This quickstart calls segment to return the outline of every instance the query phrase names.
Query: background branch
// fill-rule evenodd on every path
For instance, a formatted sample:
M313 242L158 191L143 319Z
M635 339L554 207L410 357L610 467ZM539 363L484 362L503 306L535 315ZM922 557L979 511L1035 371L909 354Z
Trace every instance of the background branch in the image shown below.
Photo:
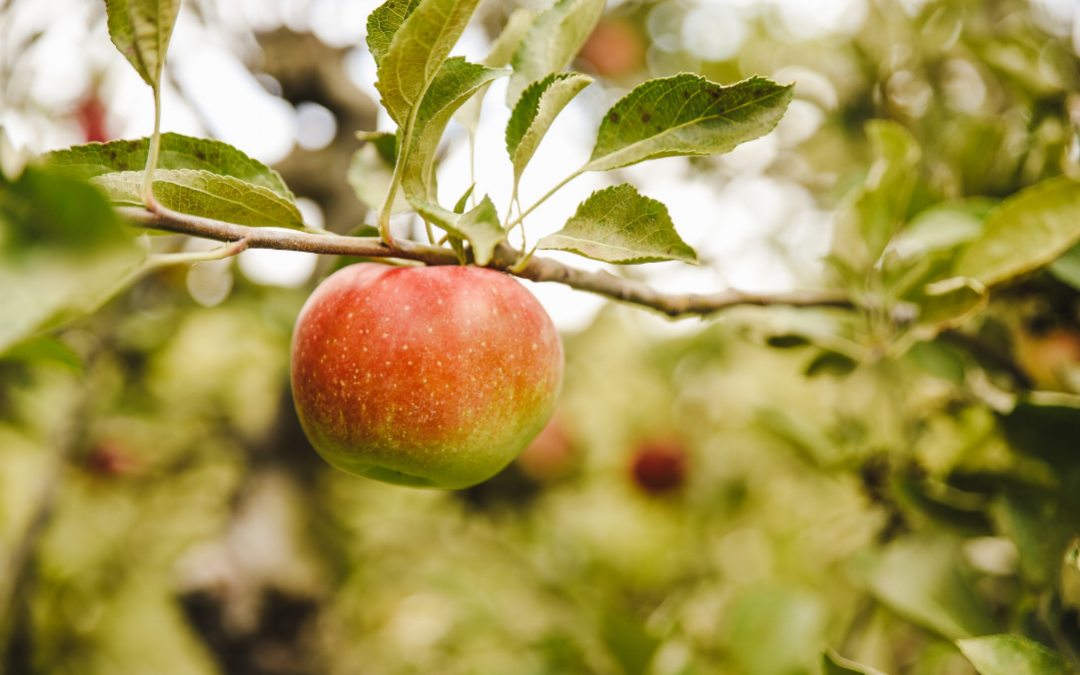
M584 271L548 258L533 256L521 270L510 270L519 259L520 251L503 242L497 249L488 267L511 273L534 282L555 282L624 302L650 308L672 317L708 315L726 308L741 305L782 305L812 307L852 307L851 300L833 291L811 290L771 294L746 293L731 289L713 294L672 294L662 293L641 282L616 276L605 271ZM154 203L151 210L124 206L118 210L128 219L143 227L229 242L246 241L246 247L375 258L392 258L418 261L430 265L459 265L458 257L451 249L398 239L391 248L378 239L243 226L176 212Z

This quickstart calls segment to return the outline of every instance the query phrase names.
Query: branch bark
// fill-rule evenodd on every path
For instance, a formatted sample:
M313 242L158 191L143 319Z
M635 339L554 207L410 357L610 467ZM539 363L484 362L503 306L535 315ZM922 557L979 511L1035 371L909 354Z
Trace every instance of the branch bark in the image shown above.
M705 316L730 307L745 305L767 306L774 305L852 308L851 300L833 291L811 290L772 294L746 293L731 289L713 294L670 294L662 293L641 282L616 276L605 271L584 271L551 259L533 256L522 269L512 269L519 258L521 252L503 242L496 250L489 267L535 282L557 282L578 290L601 295L616 300L653 309L674 318L689 316ZM398 239L391 248L379 239L243 226L176 212L154 203L153 210L130 207L118 209L126 218L142 227L201 237L226 242L246 241L246 247L361 257L413 260L429 265L459 265L457 255L451 249Z

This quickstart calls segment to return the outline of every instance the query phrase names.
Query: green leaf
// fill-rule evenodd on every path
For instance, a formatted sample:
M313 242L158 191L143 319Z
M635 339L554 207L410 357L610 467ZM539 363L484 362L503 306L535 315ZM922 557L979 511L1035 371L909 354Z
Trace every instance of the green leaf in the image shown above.
M294 198L278 173L232 146L220 141L195 138L172 133L162 134L158 168L165 170L183 169L198 170L229 176L270 190L291 202ZM47 164L56 168L59 174L85 180L104 174L142 170L146 164L150 138L134 140L119 140L103 144L93 143L47 153L44 157Z
M1080 454L1077 450L1076 438L1080 438L1080 396L1042 392L1033 392L1020 399L1009 413L1000 418L1001 427L1011 446L1024 453L1040 458L1060 470L1071 469L1080 465Z
M370 209L377 211L381 206L389 189L392 179L396 154L387 157L387 148L394 154L395 134L383 133L376 138L374 134L368 134L368 142L354 153L346 176L358 199ZM391 213L395 214L410 210L410 206L400 190L395 197Z
M507 104L513 106L529 84L550 74L561 71L569 64L598 23L606 4L605 0L559 0L556 4L540 14L532 24L512 57L513 74L510 81L507 96Z
M83 371L83 364L81 359L69 345L55 338L45 336L41 336L24 341L9 348L2 354L2 360L12 362L18 362L34 364L39 363L48 363L58 365L73 371L79 372Z
M409 129L410 118L420 105L452 48L456 43L477 7L479 0L421 0L396 31L388 49L379 62L377 87L382 95L384 105L393 120L403 129Z
M987 286L993 286L1031 272L1052 262L1080 241L1080 183L1066 176L1049 179L1023 190L1002 202L987 218L982 236L975 240L958 261L955 270L955 274L977 279Z
M454 112L482 87L494 80L508 75L510 71L468 63L464 58L456 57L446 61L428 90L418 111L413 129L413 141L403 176L403 185L406 195L433 202L437 199L435 168L436 151L444 131Z
M857 368L858 362L849 356L841 353L829 350L824 350L809 363L804 372L807 377L814 377L823 374L829 374L842 377L851 373Z
M628 675L644 675L655 652L659 645L659 641L648 633L642 621L627 610L610 609L602 613L599 634L605 645L622 667L622 671Z
M464 214L457 214L420 199L410 198L409 201L419 214L451 235L468 241L472 248L474 260L478 266L486 266L490 261L496 246L507 238L507 232L501 227L497 212L489 197L485 196L479 205Z
M1048 271L1055 277L1061 281L1070 285L1075 289L1080 290L1080 243L1072 248L1051 264Z
M185 214L209 218L240 225L297 228L303 227L302 217L295 204L266 188L250 184L230 176L222 176L205 171L180 169L182 170L158 170L154 175L153 189L155 198L165 207ZM106 174L92 178L90 182L102 188L115 204L123 206L142 206L140 191L144 172L131 171Z
M377 66L389 50L394 36L406 19L416 8L421 0L389 0L369 14L367 25L367 43Z
M0 287L3 291L0 315L0 352L42 331L55 327L95 309L119 289L121 282L143 257L143 252L134 244L131 229L124 224L100 192L84 182L61 176L35 166L27 166L17 181L9 182L0 177Z
M536 14L519 6L509 17L503 30L493 43L490 51L482 64L491 68L502 68L508 65L513 54L517 49L526 32L532 24ZM454 113L454 119L468 130L474 138L479 122L483 101L489 85L485 85Z
M832 255L858 276L864 274L874 266L883 253L906 214L911 193L915 183L915 169L921 156L921 150L911 133L897 123L885 120L874 120L866 124L866 132L870 142L873 161L868 177L862 185L847 196L838 211L832 251Z
M989 635L971 639L958 640L956 644L964 655L969 659L981 675L1072 675L1074 671L1059 653L1027 638L1014 635Z
M792 96L793 85L779 85L767 79L754 77L729 86L722 86L697 75L683 73L672 77L652 80L638 86L611 108L601 122L596 145L584 170L606 171L657 158L686 155L716 155L728 152L741 143L763 136L772 130L782 117Z
M560 112L582 89L593 82L592 78L578 73L553 73L527 87L516 104L506 129L506 142L509 155L514 167L515 183L519 181L524 169L535 153L541 141Z
M832 649L827 647L822 653L821 658L821 671L822 675L885 675L880 671L871 667L851 661L842 657Z
M885 604L912 622L933 630L953 640L994 632L996 626L979 603L966 579L961 575L956 562L955 546L952 540L941 537L912 536L893 543L880 553L864 560L860 573L872 593Z
M628 183L595 192L579 206L574 216L569 219L563 229L540 240L537 245L539 249L569 251L591 259L620 264L633 264L669 260L677 260L697 264L696 252L681 239L675 230L666 207L658 201L642 196Z
M455 205L453 212L457 214L463 214L464 212L469 198L472 194L477 184L473 183L462 196Z
M985 308L989 297L987 289L978 280L960 277L954 277L922 286L911 298L919 306L920 312L915 330L920 339L925 340L931 339L944 329L961 325L971 319Z
M180 0L106 0L107 24L112 42L137 71L147 84L158 90L166 54L180 6Z
M1045 495L1004 494L996 500L992 513L999 531L1008 536L1018 548L1020 565L1024 578L1034 587L1044 590L1059 586L1061 569L1067 548L1075 536L1073 529L1062 511L1067 508L1055 499L1044 499Z

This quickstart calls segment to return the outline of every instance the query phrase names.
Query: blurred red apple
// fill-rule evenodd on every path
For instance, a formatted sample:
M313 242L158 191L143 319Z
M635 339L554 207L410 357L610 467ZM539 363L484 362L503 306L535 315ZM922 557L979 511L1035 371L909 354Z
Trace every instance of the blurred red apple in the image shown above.
M650 440L638 448L632 460L631 473L635 484L646 493L654 495L669 493L681 488L686 482L688 455L682 443L674 440Z
M542 306L520 283L505 274L476 267L396 267L367 263L348 266L325 280L308 299L297 321L292 344L292 384L297 413L310 442L329 463L343 470L382 481L417 487L461 489L490 478L515 458L544 427L552 413L562 380L563 354L559 335Z
M606 19L601 21L582 47L579 56L592 64L599 74L606 77L616 78L636 71L644 65L645 47L642 37L635 28L623 20L615 19Z

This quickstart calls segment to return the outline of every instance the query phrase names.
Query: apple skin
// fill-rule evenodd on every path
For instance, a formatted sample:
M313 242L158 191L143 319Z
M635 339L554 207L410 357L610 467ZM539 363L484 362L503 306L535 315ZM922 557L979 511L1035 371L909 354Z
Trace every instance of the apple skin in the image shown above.
M295 406L305 434L324 459L341 470L386 482L415 487L461 489L488 479L512 461L546 425L553 412L563 375L563 350L557 330L539 302L517 280L498 272L473 266L395 267L363 262L345 268L328 277L309 298L300 312L293 335L291 376Z

